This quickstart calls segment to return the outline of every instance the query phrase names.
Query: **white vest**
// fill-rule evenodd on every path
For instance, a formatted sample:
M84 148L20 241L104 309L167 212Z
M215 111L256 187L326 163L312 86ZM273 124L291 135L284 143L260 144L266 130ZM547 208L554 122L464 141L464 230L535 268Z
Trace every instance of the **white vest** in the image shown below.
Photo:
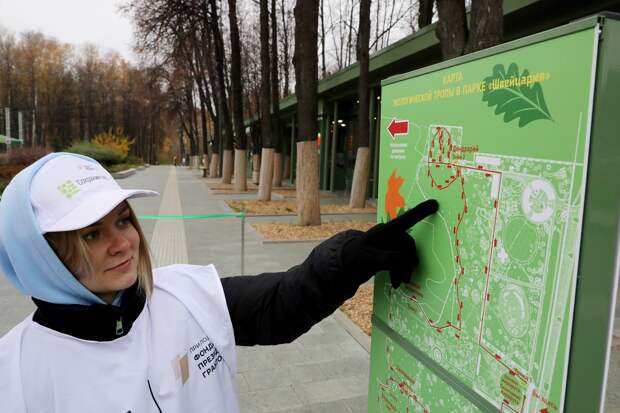
M238 412L234 383L236 365L234 335L221 284L214 266L173 265L155 270L155 285L154 292L128 334L113 341L101 342L82 340L55 331L33 322L32 315L15 327L0 340L0 403L2 412L50 412L65 413L80 412L107 413Z

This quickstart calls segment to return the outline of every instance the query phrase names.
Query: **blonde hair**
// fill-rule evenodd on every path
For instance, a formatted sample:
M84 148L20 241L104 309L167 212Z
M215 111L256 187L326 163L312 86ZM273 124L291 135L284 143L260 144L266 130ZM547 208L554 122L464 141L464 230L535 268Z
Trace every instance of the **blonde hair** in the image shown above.
M58 257L73 274L78 278L92 273L93 269L89 254L89 248L87 243L83 238L78 229L73 231L55 232L51 232L44 234L44 236ZM130 214L129 219L139 235L140 242L139 249L139 255L137 267L138 281L138 286L145 294L147 298L151 295L153 288L153 284L152 265L148 245L135 214L129 203L125 202L129 210Z

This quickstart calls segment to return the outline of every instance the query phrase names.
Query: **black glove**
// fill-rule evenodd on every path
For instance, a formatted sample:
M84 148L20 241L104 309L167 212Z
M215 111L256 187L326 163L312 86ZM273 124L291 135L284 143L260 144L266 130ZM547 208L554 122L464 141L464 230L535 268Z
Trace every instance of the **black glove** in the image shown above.
M341 258L344 267L348 273L360 278L360 283L365 281L377 272L385 270L389 271L392 287L397 289L401 283L409 281L412 271L419 261L417 256L415 242L407 231L417 223L437 211L439 207L437 200L428 200L419 204L410 210L389 222L377 224L360 236L353 239L343 246Z

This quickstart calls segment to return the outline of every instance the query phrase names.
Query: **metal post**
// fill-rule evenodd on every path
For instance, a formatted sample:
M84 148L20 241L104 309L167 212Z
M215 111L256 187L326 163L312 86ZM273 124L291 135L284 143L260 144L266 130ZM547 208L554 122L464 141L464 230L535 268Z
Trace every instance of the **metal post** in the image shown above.
M241 217L241 275L244 275L244 243L245 235L244 237L245 229L245 214L242 214Z
M378 181L379 159L380 143L381 121L381 95L379 94L376 98L376 107L375 112L376 120L373 133L375 137L375 147L376 149L373 155L373 165L374 163L373 172L373 181L374 181L372 190L373 198L378 198Z
M335 191L335 173L337 145L337 141L338 131L339 124L337 123L338 119L338 101L336 100L334 101L333 116L333 125L332 146L330 156L331 160L330 161L330 178L329 191Z
M11 128L10 113L10 109L9 107L5 107L5 111L6 139L6 143L7 153L10 152L11 144Z
M332 120L328 114L323 121L323 126L324 136L322 135L321 149L321 153L323 160L323 168L321 176L321 190L328 190L329 182L330 178L329 175L330 149L332 140L329 131L329 126Z
M290 160L289 158L290 164L290 181L291 185L295 185L295 172L296 172L294 168L296 164L295 154L296 152L295 129L295 113L291 117L291 133Z
M23 114L20 110L20 112L18 112L18 137L21 141L21 145L23 146L23 140L24 138L23 133L24 135L23 126Z

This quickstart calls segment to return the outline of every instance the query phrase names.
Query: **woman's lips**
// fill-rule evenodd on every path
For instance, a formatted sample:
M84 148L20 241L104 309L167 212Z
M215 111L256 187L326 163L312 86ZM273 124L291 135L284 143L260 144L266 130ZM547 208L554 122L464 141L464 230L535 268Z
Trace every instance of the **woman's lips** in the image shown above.
M126 272L130 267L132 258L130 258L116 266L112 267L105 271L107 271Z

